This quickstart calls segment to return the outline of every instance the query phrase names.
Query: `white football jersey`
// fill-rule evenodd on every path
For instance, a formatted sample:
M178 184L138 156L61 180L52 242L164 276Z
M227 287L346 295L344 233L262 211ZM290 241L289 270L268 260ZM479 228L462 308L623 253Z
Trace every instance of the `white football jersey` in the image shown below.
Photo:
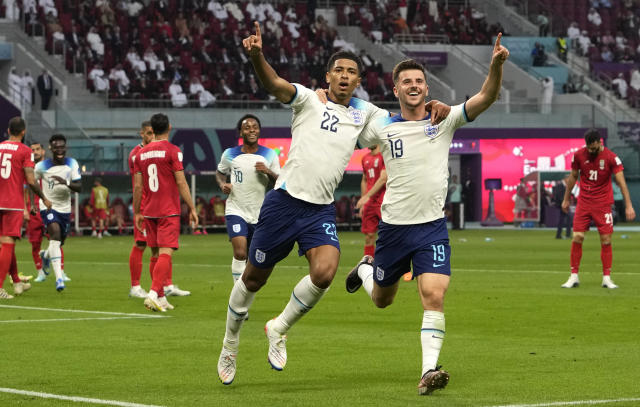
M358 138L366 123L379 115L388 116L387 112L365 101L352 97L348 107L330 101L325 105L318 98L315 92L299 84L295 84L296 93L290 104L293 110L292 130L292 140L288 158L274 188L286 190L292 197L316 204L328 204L334 201L334 192L353 153Z
M450 146L455 130L469 121L464 110L464 103L452 107L446 119L438 125L431 125L430 114L424 120L410 121L403 119L401 115L377 119L369 124L361 137L361 141L367 145L379 144L388 176L385 194L381 209L382 219L385 223L402 225L426 223L442 218L448 184L448 159Z
M225 215L238 215L250 224L256 224L269 182L269 177L255 169L255 163L264 162L267 167L276 174L280 173L279 159L275 151L260 145L255 153L242 153L242 145L224 150L217 168L219 172L231 177L232 190L226 202Z
M71 213L71 191L66 184L61 184L51 178L51 176L58 176L68 182L81 180L79 166L76 160L67 156L62 165L55 165L51 159L43 160L36 164L34 172L36 180L42 180L41 185L44 196L51 201L53 210L62 213ZM45 210L46 207L41 199L39 204L40 210Z

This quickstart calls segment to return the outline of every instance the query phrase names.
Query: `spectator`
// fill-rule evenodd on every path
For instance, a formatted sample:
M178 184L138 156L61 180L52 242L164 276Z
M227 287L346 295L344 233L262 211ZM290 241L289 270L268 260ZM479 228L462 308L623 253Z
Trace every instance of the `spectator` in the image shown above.
M27 114L31 111L33 102L34 90L34 80L31 75L29 70L25 70L22 77L21 86L21 90L23 106L24 111L22 113Z
M601 52L601 56L600 54L601 59L605 62L612 62L614 58L613 52L611 52L611 50L609 47L605 46L603 46Z
M542 37L546 37L548 33L549 27L549 21L545 11L544 10L539 13L536 19L536 24L538 25L539 29L539 36Z
M97 30L95 27L91 27L86 37L86 39L89 44L92 51L100 57L104 57L104 45L100 36L97 32Z
M105 73L102 68L101 64L96 64L90 72L88 78L93 81L95 91L100 92L106 92L109 88L109 81L105 75Z
M68 46L74 51L79 49L82 45L82 41L80 36L77 31L76 25L72 25L71 30L67 35L66 38Z
M580 37L578 38L578 42L580 47L581 55L586 56L591 45L591 40L586 30L582 30Z
M22 79L18 73L17 69L14 65L10 71L7 78L9 91L10 99L15 106L21 107Z
M55 4L54 0L40 0L39 3L40 7L43 9L43 13L44 15L48 15L50 14L57 18L58 16L58 11Z
M594 8L590 8L587 17L588 21L596 27L599 27L602 23L602 19L600 15L596 9Z
M109 79L115 81L117 91L120 96L124 96L129 92L130 81L126 73L123 68L122 64L118 64L110 71Z
M615 45L615 38L612 36L610 31L606 31L604 35L601 37L600 42L602 45L611 46Z
M224 21L228 19L229 15L227 9L218 1L212 0L208 2L207 9L207 10L212 13L216 20Z
M567 61L567 43L566 39L562 37L558 37L556 41L558 57L564 62L566 63Z
M147 71L147 67L144 61L140 57L134 47L130 47L129 51L126 56L126 58L129 62L133 70L136 74L136 76L140 77Z
M367 101L371 100L368 93L365 88L361 85L356 88L355 89L353 95L357 98Z
M640 72L637 68L633 68L635 69L632 69L630 78L631 78L630 82L630 86L636 91L640 91Z
M531 51L532 61L532 65L535 66L544 66L546 63L548 57L547 56L545 52L544 47L541 43L537 42L535 42L533 50Z
M148 46L143 57L149 66L150 70L155 72L157 79L162 79L165 71L165 65L164 61L159 59L151 46Z
M182 87L178 80L174 80L169 89L169 93L171 97L171 100L173 107L185 107L188 103L186 95L183 91Z
M569 38L570 44L572 49L577 49L578 45L578 39L580 36L580 30L577 22L572 22L567 30L567 37Z
M224 5L225 8L232 17L239 22L243 22L244 20L244 15L243 13L236 2L232 1L227 1Z
M210 106L214 104L216 100L215 96L205 89L198 77L192 77L190 82L189 91L190 95L198 97L200 107L204 108L205 107Z
M554 80L550 77L546 77L541 80L541 114L550 114L552 109L552 102L554 86Z
M628 85L624 77L624 73L619 73L617 77L611 82L613 87L617 90L617 94L619 98L626 99L627 97Z
M53 94L53 79L46 69L44 69L37 79L37 84L38 92L40 96L41 100L41 110L47 110L49 106L50 101Z
M563 85L563 92L569 94L576 93L578 92L576 83L577 79L575 75L571 73L569 73L567 80Z
M20 19L20 10L19 6L16 1L17 0L4 0L5 12L5 16L8 20L12 21L16 21Z
M226 80L224 79L220 79L218 86L218 92L221 96L222 98L227 99L231 99L234 93L232 89L226 84Z

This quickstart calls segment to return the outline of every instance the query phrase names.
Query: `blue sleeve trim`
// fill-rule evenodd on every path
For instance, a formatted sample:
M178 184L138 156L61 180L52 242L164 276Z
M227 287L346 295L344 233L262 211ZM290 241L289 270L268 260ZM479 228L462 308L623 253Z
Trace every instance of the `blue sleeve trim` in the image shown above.
M298 88L294 83L295 92L293 96L290 101L283 103L289 105L293 103L296 99L298 95Z
M465 101L462 107L462 110L464 118L466 122L471 122L474 120L470 120L467 114L466 109L466 101Z

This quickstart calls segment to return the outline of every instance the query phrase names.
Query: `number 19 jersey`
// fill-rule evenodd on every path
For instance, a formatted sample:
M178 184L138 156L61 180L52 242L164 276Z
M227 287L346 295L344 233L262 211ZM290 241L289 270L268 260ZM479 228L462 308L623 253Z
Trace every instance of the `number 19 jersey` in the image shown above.
M142 214L149 218L159 218L180 215L180 197L174 173L183 170L181 150L166 139L152 142L141 148L134 160L135 173L142 173L143 194L146 198L142 206Z

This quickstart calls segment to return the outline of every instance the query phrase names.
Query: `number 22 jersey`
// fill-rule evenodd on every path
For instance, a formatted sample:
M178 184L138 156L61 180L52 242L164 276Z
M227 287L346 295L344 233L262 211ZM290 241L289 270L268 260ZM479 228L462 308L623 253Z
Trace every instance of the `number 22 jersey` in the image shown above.
M166 139L152 142L141 148L134 160L135 173L142 173L143 195L146 199L141 203L142 213L145 217L156 218L180 215L180 197L174 173L178 171L183 171L182 159L183 159L181 150Z

